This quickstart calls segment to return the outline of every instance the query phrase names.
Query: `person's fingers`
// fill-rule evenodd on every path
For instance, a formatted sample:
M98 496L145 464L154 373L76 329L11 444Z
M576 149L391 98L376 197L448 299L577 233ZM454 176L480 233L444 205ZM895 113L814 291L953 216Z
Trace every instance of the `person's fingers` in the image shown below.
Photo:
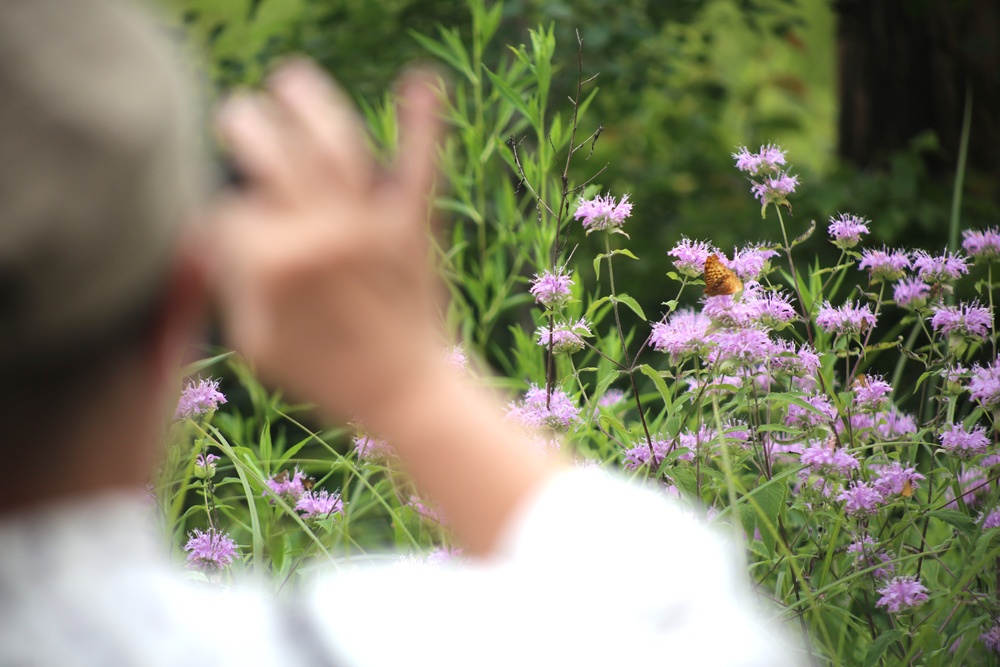
M425 70L414 70L405 75L399 88L400 147L396 164L396 175L405 197L414 205L426 204L426 199L430 193L436 176L436 162L438 146L443 132L443 124L440 118L440 104L436 88L437 80L432 72Z
M238 168L249 181L248 185L253 188L260 188L267 192L284 198L294 191L299 178L289 152L286 138L273 110L268 110L267 101L259 96L243 94L231 98L224 103L217 116L218 128Z
M341 89L313 63L305 60L297 60L285 64L272 75L270 87L276 100L297 124L300 131L301 150L318 155L327 168L318 175L327 180L328 187L344 186L348 189L366 191L372 183L374 164L364 141L364 126L355 111L353 103Z

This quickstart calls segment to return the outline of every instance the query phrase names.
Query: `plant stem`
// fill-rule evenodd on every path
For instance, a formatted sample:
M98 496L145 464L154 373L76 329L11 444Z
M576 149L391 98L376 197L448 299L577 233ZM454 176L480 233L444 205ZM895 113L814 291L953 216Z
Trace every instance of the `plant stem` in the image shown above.
M813 346L814 342L811 325L810 313L806 311L805 304L799 282L791 251L791 247L788 238L780 207L776 205L775 208L779 221L784 243L784 247L789 264L790 270L803 318L807 336L810 345Z
M613 269L613 261L611 252L609 234L604 234L605 246L611 294L611 300L616 326L622 346L623 353L631 386L637 406L640 420L642 425L651 457L654 451L651 437L645 417L637 385L634 376L634 369L628 353L627 342L621 325Z

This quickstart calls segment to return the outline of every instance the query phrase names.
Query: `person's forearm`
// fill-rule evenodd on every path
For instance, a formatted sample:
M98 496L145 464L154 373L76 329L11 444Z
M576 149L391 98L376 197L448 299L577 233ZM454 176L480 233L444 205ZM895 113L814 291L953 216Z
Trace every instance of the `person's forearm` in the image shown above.
M555 472L558 464L532 448L518 428L505 420L496 398L482 388L475 387L446 368L439 368L421 382L422 387L397 393L366 417L366 426L387 438L418 487L442 506L456 535L472 553L487 555L496 545L505 524L520 505Z

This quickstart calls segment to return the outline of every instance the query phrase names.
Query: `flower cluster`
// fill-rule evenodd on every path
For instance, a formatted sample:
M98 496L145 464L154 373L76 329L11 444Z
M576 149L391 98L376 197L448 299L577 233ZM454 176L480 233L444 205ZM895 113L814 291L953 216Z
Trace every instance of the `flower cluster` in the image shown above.
M220 571L230 565L235 558L239 558L236 544L227 533L218 533L213 527L206 531L195 529L190 533L188 541L184 547L184 551L188 552L187 563L189 568L207 572Z
M768 204L782 205L790 207L787 197L794 192L799 182L798 177L790 175L782 168L786 163L785 152L776 145L761 146L759 153L751 153L747 147L741 147L738 152L733 154L737 168L747 174L751 182L751 191L756 199L761 201L763 218Z
M992 314L989 308L981 306L976 302L971 303L964 303L957 306L939 305L932 308L931 325L935 331L946 336L959 336L971 339L985 339L992 326Z
M391 447L385 440L376 438L368 434L360 433L354 437L352 441L354 451L358 459L376 462L381 461L391 456L393 452Z
M701 276L707 259L711 254L720 254L719 250L707 242L693 240L683 237L667 254L675 259L673 263L676 269L683 275L696 278Z
M264 482L267 488L263 494L265 496L279 497L291 504L295 504L305 492L312 480L296 466L291 475L285 470L269 478ZM273 498L270 499L273 504Z
M886 585L877 591L881 597L876 603L876 607L885 607L889 613L896 613L917 607L928 600L927 589L913 576L901 576L889 580Z
M934 256L922 250L917 250L914 254L912 265L918 277L928 283L941 283L952 282L959 279L963 274L967 274L969 270L965 259L956 253L943 252L942 255Z
M220 404L225 404L228 400L219 390L219 380L200 379L196 382L190 379L181 394L175 412L174 419L189 418L216 410Z
M561 389L555 388L548 394L544 388L532 384L526 394L523 400L519 402L512 402L507 409L507 417L528 428L550 428L558 430L567 430L575 423L579 421L579 414L580 410L572 399Z
M571 297L571 287L575 284L570 275L564 273L561 267L554 273L547 270L540 275L536 274L529 291L535 298L537 303L547 308L557 308L568 302Z
M221 458L213 454L199 454L195 461L195 468L194 472L196 477L200 479L212 479L216 471L216 462Z
M939 436L942 448L948 452L961 458L969 459L986 452L991 442L986 434L985 428L981 426L975 426L970 429L966 429L960 424L951 424L948 428L943 428Z
M599 195L590 200L580 199L577 209L574 214L575 218L579 220L588 233L604 230L619 231L625 221L631 214L633 205L628 202L628 195L624 195L619 203L611 195L604 196Z
M870 466L877 473L872 485L885 500L894 496L911 497L918 486L919 481L925 479L924 475L918 473L914 467L906 467L895 461L885 466L875 465Z
M976 260L983 259L995 259L1000 258L1000 229L994 226L985 230L967 230L963 231L963 248L969 256Z
M634 471L644 466L648 466L650 470L654 472L658 471L664 459L676 447L675 443L660 439L653 439L651 443L644 440L638 442L623 452L623 465L626 469Z
M858 269L869 271L869 278L872 283L896 280L902 277L907 269L912 266L909 254L904 251L890 249L885 246L881 249L866 249L861 252L862 258Z
M869 305L864 305L852 303L848 303L838 308L834 308L829 302L825 302L815 319L816 324L828 332L840 335L857 335L865 332L876 325L876 316Z
M879 580L885 579L893 573L895 568L891 558L885 551L877 548L873 539L866 535L862 539L851 543L847 548L847 553L855 556L856 565L862 569L875 568L872 572L872 576Z
M849 214L841 214L836 217L830 216L829 221L828 232L834 245L844 250L855 247L860 241L862 235L870 232L867 221L862 218Z
M972 399L978 401L986 410L994 410L1000 407L1000 359L995 359L990 364L983 366L976 364L972 367L968 386Z
M303 493L297 501L294 509L300 512L303 519L320 519L342 514L344 506L340 493L330 493L326 490L315 491L310 490Z
M544 347L551 346L553 353L559 354L564 353L572 353L582 350L586 345L584 338L592 336L589 324L582 318L576 322L555 322L550 326L542 325L536 331L537 344Z

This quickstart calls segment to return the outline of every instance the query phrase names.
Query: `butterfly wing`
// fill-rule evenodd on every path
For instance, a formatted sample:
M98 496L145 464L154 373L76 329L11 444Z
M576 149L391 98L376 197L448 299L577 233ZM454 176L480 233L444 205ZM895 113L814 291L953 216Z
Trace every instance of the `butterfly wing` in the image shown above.
M718 255L712 254L706 258L704 269L705 295L710 296L731 295L743 289L743 284L733 271L722 265Z

